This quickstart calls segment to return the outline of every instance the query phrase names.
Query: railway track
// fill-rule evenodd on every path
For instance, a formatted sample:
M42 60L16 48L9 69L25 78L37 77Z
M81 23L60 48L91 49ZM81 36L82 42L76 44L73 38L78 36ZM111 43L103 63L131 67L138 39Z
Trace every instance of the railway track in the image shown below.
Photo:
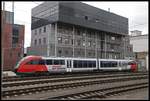
M148 87L148 83L147 82L143 82L141 83L137 83L122 85L124 84L115 84L118 86L111 86L104 88L106 87L96 90L88 91L84 92L71 94L58 96L56 97L52 97L48 98L48 100L53 99L69 100L77 100L86 99L90 100L88 99L92 100L97 99L97 100L104 99L108 98L117 94L119 94L133 90L139 89L146 88Z
M93 79L100 78L106 78L110 77L125 76L133 76L138 75L136 76L141 75L148 75L146 74L141 74L137 73L139 74L108 74L110 75L107 74L103 75L99 74L98 76L98 74L94 75L84 75L75 77L71 77L70 76L68 77L67 77L63 78L65 77L61 78L63 77L59 78L48 78L50 79L45 78L37 80L38 79L32 80L21 81L9 82L3 82L2 85L3 88L12 87L18 86L16 87L28 85L41 84L47 83L60 82L68 81L73 80L71 81L76 80L91 79L95 78Z
M43 91L46 92L46 91L50 91L52 92L56 90L57 92L57 90L61 90L70 88L74 88L79 87L85 85L83 86L96 85L108 84L113 83L121 83L122 85L122 82L133 81L133 82L141 80L143 80L146 85L148 82L147 77L148 79L148 75L136 75L132 76L126 75L127 76L123 75L122 76L120 75L121 76L109 77L104 77L106 78L102 77L102 78L99 77L95 78L97 77L82 79L75 79L75 81L72 77L72 80L68 79L69 80L65 80L60 82L60 79L59 82L51 82L39 84L29 85L20 87L16 87L2 88L2 97L8 97L23 95L27 95L33 93L39 93Z
M57 74L59 73L55 74L54 73L52 74L40 76L28 76L24 77L18 76L8 77L4 77L2 80L2 82L7 82L20 81L29 80L33 80L47 78L53 78L62 77L62 75L65 77L79 76L86 75L90 75L94 74L95 75L101 73L105 74L109 74L109 72L102 72L97 71L93 72L89 72L91 73L87 72L84 72L80 73L82 72L72 73L68 73L60 74L62 73ZM120 72L110 72L113 73L122 73ZM127 71L126 73L128 73Z
M36 76L22 77L18 76L8 77L4 77L2 80L2 82L11 82L16 81L14 82L18 81L33 80L46 78L44 79L48 78L46 79L51 78L57 78L62 77L63 74L63 77L68 77L77 76L92 75L96 75L103 74L101 75L110 74L131 74L129 73L134 74L131 72L106 72L96 71L94 72L82 72L72 73L58 74L54 74L43 76ZM136 74L147 74L147 72L139 72L137 73L133 73Z

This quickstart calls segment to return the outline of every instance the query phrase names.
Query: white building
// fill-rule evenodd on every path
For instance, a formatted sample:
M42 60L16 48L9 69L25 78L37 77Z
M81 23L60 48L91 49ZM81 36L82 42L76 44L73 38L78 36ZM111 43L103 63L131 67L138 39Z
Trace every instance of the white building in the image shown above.
M129 32L131 32L131 36L137 36L142 34L142 31L136 30L132 31Z
M140 35L134 36L130 36L130 44L134 45L133 46L133 51L135 54L135 58L139 61L140 65L140 69L144 69L148 70L148 34L144 35Z

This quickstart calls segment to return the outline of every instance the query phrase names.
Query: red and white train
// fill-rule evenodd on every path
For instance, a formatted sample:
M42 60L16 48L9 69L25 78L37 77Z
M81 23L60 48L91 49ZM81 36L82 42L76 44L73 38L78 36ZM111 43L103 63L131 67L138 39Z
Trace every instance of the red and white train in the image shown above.
M107 59L101 59L83 58L62 58L56 57L58 58L51 57L33 56L28 56L19 61L20 62L16 65L15 69L15 73L18 74L30 74L47 73L60 73L71 72L88 71L102 71L106 70L113 71L113 70L122 71L126 70L134 72L137 71L137 65L135 61L131 60L125 60Z

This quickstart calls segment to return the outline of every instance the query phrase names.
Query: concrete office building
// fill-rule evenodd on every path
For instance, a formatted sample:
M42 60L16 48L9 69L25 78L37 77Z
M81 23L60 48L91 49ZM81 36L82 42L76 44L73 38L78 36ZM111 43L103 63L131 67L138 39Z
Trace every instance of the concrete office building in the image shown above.
M97 58L106 58L121 59L129 57L132 55L132 45L129 44L128 25L128 19L124 17L115 14L83 3L79 1L74 1L68 2L62 1L56 2L58 1L52 2L45 2L36 7L32 9L32 23L31 27L32 31L31 36L31 45L27 50L27 54L30 55L54 56L57 57L74 57Z

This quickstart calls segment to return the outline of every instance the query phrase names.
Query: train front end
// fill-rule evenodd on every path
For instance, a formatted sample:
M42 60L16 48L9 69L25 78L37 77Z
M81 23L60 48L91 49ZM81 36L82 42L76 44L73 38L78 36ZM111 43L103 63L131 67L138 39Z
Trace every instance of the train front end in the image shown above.
M38 72L46 72L47 70L46 66L44 64L42 65L43 64L39 65L37 63L42 60L42 57L40 56L28 56L24 58L19 61L14 70L14 71L16 74L17 75L24 75L25 76L34 74Z
M132 73L133 72L137 72L138 70L138 66L136 62L135 61L131 61L130 64Z

